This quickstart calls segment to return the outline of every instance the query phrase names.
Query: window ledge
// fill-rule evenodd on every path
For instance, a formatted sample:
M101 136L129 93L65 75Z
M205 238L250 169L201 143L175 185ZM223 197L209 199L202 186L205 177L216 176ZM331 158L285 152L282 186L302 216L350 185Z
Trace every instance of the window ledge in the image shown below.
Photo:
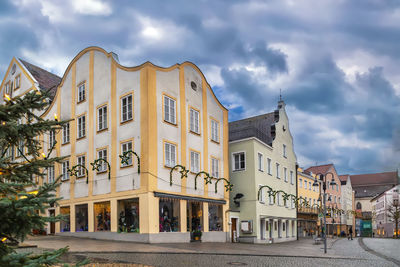
M86 134L85 136L79 137L76 139L78 141L86 138Z
M216 143L214 144L220 145L220 142L212 139L211 138L211 142Z
M201 136L201 133L193 132L195 131L190 130L189 133L199 136Z
M128 123L134 121L132 117L131 119L130 119L123 121L120 122L120 125L123 125Z
M97 130L97 133L101 133L107 131L108 131L108 127L100 130Z
M103 174L107 172L107 170L103 170L105 171L99 171L95 173L97 174Z
M71 144L70 143L70 141L60 144L63 146Z
M163 120L163 122L169 125L176 127L177 127L179 126L175 123L170 122L165 120Z
M129 164L127 165L120 165L121 170L122 169L126 168L133 167L133 164Z
M86 98L82 99L84 100L78 101L77 100L77 104L80 104L86 102Z

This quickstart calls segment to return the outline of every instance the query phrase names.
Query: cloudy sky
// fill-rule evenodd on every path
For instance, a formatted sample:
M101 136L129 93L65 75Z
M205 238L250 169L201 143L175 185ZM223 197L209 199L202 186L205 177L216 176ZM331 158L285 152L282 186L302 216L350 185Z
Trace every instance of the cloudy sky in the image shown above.
M334 163L338 172L351 174L386 171L393 171L400 166L400 2L395 0L330 0L324 1L288 0L266 1L185 1L161 1L53 0L14 0L0 2L0 75L3 76L12 57L19 57L62 76L68 64L78 52L88 46L95 45L118 54L122 65L133 66L149 61L162 66L168 66L186 61L192 61L201 68L222 103L230 109L230 121L272 111L276 108L280 87L287 107L295 149L300 165L305 167L316 164Z

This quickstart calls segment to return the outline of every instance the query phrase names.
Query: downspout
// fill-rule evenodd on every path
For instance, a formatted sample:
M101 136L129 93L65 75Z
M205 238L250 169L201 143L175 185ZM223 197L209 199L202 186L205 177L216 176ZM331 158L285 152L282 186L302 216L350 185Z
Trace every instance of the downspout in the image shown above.
M296 172L295 170L296 176L296 197L298 197L298 167L299 167L298 163L295 164ZM296 205L297 206L296 209L296 240L299 240L298 231L298 206Z

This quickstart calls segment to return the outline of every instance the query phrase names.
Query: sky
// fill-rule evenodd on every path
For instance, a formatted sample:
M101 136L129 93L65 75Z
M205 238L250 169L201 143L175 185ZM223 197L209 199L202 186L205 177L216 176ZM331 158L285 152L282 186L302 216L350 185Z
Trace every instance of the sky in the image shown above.
M217 96L228 109L230 121L270 112L276 109L281 88L289 119L289 127L294 139L294 147L299 165L305 167L317 164L334 163L338 174L354 174L389 171L395 171L400 165L400 2L396 0L329 0L321 1L309 0L245 1L228 0L172 1L42 0L2 0L0 4L0 74L2 78L13 56L20 58L62 76L69 63L80 51L89 46L98 46L118 54L120 63L126 66L135 66L147 61L166 67L186 61L194 62L202 70Z

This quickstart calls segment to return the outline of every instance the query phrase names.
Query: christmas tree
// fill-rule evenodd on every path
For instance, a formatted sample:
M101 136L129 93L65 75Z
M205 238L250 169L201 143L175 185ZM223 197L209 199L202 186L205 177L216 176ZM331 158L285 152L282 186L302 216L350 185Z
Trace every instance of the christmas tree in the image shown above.
M49 217L43 215L48 207L57 205L56 190L60 183L60 177L49 183L46 179L46 172L48 168L60 162L62 158L49 156L56 143L48 151L47 155L43 153L43 138L38 137L47 135L52 131L59 131L66 121L58 121L57 118L50 120L45 120L40 115L49 107L50 99L47 92L32 91L20 97L11 98L5 94L5 104L0 105L0 212L0 266L50 266L60 262L60 256L67 251L67 248L33 255L28 253L16 253L15 244L23 241L35 229L44 229L47 222L55 222L61 220L61 216ZM33 188L35 193L28 192Z

